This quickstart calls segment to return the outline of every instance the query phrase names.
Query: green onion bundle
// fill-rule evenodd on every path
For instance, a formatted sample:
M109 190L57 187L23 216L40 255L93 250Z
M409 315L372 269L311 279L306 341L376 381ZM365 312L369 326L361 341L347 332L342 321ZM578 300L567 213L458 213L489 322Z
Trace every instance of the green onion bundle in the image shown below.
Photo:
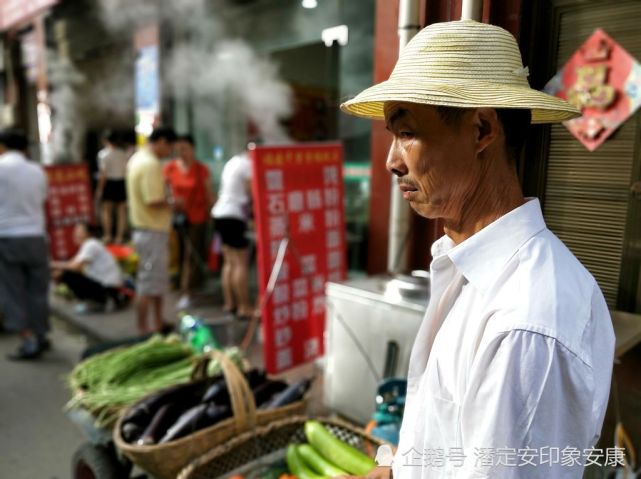
M151 393L169 386L189 381L196 359L193 351L176 336L168 337L154 336L145 342L131 346L111 350L89 358L77 365L68 377L68 384L74 394L66 408L83 408L95 415L97 426L103 427L115 421L120 410L136 402ZM237 362L241 361L240 353L235 347L224 352ZM211 361L209 369L211 374L220 373L220 367L216 361Z

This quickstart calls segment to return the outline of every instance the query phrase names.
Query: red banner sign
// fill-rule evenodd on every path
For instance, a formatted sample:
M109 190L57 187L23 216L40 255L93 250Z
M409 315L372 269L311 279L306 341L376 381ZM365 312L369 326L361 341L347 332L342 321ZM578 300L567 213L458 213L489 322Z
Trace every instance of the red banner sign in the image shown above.
M73 256L78 249L73 240L73 230L75 225L81 222L90 223L93 217L93 204L88 166L84 164L76 165L62 165L50 166L45 168L49 183L48 200L46 205L47 227L50 243L50 250L53 260L66 260Z
M256 226L260 293L264 297L278 253L284 239L289 240L277 282L262 311L265 364L268 373L277 373L322 356L325 313L325 284L327 280L340 281L346 278L346 252L343 199L342 148L340 144L301 144L289 146L257 147L250 152L253 160L253 192Z
M18 25L33 17L37 13L47 8L56 4L59 0L0 0L0 32Z

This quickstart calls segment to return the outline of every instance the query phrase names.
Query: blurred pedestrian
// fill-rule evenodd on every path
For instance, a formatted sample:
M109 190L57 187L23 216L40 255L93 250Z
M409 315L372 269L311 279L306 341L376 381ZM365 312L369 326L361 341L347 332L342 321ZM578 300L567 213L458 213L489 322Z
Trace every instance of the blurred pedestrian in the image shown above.
M169 273L169 234L171 227L171 214L174 200L166 194L165 184L160 159L168 157L172 154L176 135L173 129L160 126L152 132L148 139L148 144L140 148L129 160L126 180L131 224L134 228L133 237L134 246L139 257L138 271L136 284L138 329L141 334L148 333L152 329L159 331L164 328L163 315L163 298L168 289ZM147 318L151 306L153 310L154 328L149 328Z
M47 194L47 182L45 173L41 167L27 159L28 140L21 132L13 130L0 131L0 308L5 316L5 328L19 332L22 342L16 352L7 357L12 360L28 360L37 358L51 346L46 336L49 329L48 289L49 281L48 256L45 232L44 205Z
M119 244L123 242L127 223L127 200L125 180L127 162L129 158L116 132L109 132L104 139L105 146L98 154L98 162L100 174L97 188L96 195L102 202L101 207L101 216L103 232L103 240L106 244L112 241L112 222L114 211L116 211L117 222L115 242Z
M58 283L65 284L77 299L82 301L76 305L75 311L79 313L111 311L125 303L126 299L121 293L123 282L121 270L114 258L100 241L93 237L87 224L81 223L74 227L74 241L80 248L74 258L69 261L61 262L55 261L51 263L54 278Z
M135 130L131 129L127 129L119 132L121 139L121 144L127 155L127 158L131 158L132 155L136 152L137 144L137 134Z
M223 258L222 279L224 302L223 308L225 312L235 314L242 319L248 319L255 311L249 300L248 283L249 242L246 236L251 200L251 162L247 153L242 153L231 158L225 165L222 172L220 190L218 199L212 211L215 229L221 236Z
M182 135L177 138L175 146L176 152L176 158L164 166L163 172L174 198L180 200L181 206L174 213L174 227L178 237L180 265L179 269L181 297L176 306L179 310L191 307L193 290L201 285L203 280L204 260L207 250L206 238L210 210L214 202L214 195L207 166L196 159L194 151L194 141L191 135Z

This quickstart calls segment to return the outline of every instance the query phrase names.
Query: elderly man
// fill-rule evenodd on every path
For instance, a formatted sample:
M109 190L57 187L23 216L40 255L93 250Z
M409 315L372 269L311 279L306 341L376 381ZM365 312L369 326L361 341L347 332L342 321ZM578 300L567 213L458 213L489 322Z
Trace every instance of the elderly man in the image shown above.
M581 478L587 455L599 437L608 399L615 341L608 309L595 279L545 225L538 199L524 199L515 169L530 123L556 123L579 115L567 102L530 89L515 38L501 28L469 20L431 25L423 30L405 47L389 80L374 86L342 105L343 112L385 121L394 138L386 166L395 176L405 199L418 214L431 219L442 218L446 235L432 245L432 291L430 303L412 351L409 368L407 401L399 445L391 467L394 478ZM390 468L379 467L370 476L390 477ZM562 461L569 450L574 460Z

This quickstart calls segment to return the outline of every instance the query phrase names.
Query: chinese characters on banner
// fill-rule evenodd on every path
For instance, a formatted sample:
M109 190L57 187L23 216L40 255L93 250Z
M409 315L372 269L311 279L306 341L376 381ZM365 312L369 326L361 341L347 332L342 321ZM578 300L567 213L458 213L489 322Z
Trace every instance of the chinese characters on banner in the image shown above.
M598 28L572 56L564 66L548 83L543 90L548 93L564 99L581 109L582 117L565 122L566 128L590 151L594 151L625 121L641 106L641 65L623 48L602 30Z
M50 251L53 259L58 260L70 259L78 249L73 240L73 229L76 224L82 222L91 222L93 215L93 204L89 174L87 165L79 164L77 165L61 165L49 166L45 168L48 179L48 200L46 205L47 227L50 243Z
M273 147L257 147L250 151L253 164L253 192L256 226L260 293L264 295L281 241L288 236L289 244L275 287L262 312L265 362L268 373L277 373L322 356L325 313L325 281L342 281L346 276L346 252L343 199L342 148L340 144L305 144Z

